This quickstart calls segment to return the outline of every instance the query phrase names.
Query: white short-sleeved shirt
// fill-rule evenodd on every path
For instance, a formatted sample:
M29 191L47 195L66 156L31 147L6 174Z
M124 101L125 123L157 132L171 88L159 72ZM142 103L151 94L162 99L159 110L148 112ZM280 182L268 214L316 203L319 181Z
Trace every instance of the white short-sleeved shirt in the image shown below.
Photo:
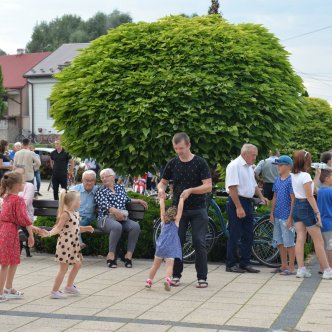
M248 165L241 155L239 157L229 163L226 169L226 191L229 192L229 186L237 186L238 195L244 197L251 198L254 196L257 185L255 178L254 171L251 165Z
M304 188L304 184L311 182L312 190L312 194L314 191L314 183L309 173L305 172L301 172L296 174L291 173L292 185L295 198L300 199L307 199Z

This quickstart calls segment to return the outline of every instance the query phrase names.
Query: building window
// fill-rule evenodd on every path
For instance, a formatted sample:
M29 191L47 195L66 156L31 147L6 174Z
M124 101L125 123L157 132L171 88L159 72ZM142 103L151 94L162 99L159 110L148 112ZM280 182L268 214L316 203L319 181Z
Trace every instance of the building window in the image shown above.
M52 117L50 113L51 103L50 99L48 97L47 102L47 119L52 119Z

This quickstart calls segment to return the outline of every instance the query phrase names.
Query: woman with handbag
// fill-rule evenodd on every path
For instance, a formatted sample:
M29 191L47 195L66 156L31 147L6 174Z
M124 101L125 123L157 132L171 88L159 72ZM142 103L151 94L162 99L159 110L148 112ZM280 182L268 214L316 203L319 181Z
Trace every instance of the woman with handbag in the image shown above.
M117 245L123 231L128 232L128 240L127 251L123 259L126 268L132 268L132 258L139 235L140 231L140 227L138 223L128 218L128 212L126 209L126 204L130 202L142 204L146 210L148 204L144 201L139 199L130 199L127 194L123 186L115 184L115 172L110 168L106 168L99 173L103 184L96 193L95 200L98 207L98 218L97 227L104 232L109 233L109 251L107 257L107 264L109 268L117 268L116 251Z

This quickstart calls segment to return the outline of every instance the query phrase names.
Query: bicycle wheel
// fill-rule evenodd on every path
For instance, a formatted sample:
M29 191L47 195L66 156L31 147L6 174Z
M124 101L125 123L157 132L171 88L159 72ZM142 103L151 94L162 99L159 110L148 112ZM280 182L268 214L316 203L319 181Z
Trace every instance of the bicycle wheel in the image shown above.
M24 138L25 140L25 136L22 134L18 134L15 138L15 142L21 142L22 144L23 140Z
M53 134L49 134L47 138L48 143L50 144L54 144L55 140L57 139L57 135Z
M39 134L40 135L35 135L34 134L33 139L36 144L41 144L43 140L43 135Z
M252 250L252 253L255 259L256 259L262 264L269 267L280 267L280 258L278 248L274 248L272 245L273 233L273 226L270 222L268 216L261 218L257 223L254 228L254 238Z

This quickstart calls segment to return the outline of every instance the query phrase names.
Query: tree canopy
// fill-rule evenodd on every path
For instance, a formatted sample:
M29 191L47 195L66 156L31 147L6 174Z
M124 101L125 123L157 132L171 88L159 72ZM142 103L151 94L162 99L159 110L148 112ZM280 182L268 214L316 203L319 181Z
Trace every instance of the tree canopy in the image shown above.
M320 154L331 149L332 145L332 138L330 132L330 128L332 121L332 109L329 103L325 100L317 98L305 98L305 107L306 111L303 120L299 122L292 132L292 138L288 144L281 149L281 151L291 154L295 150L300 150L305 149L311 153L314 161L319 161Z
M0 56L7 55L7 53L1 49L0 50Z
M64 15L51 21L50 23L43 21L35 26L33 32L31 40L26 46L27 53L47 51L53 51L64 43L90 42L100 36L106 34L109 29L112 29L124 23L132 22L132 19L129 14L114 10L111 14L107 14L100 12L98 12L92 17L86 21L82 20L82 18L76 15Z
M52 91L52 114L57 130L64 130L63 139L65 146L73 155L95 157L99 162L113 167L120 173L143 172L153 163L163 165L173 154L171 139L175 132L184 131L191 136L194 152L207 158L210 165L228 161L237 155L243 143L250 142L257 145L262 153L286 141L302 115L303 103L301 95L303 91L302 81L294 72L288 60L288 53L279 43L277 38L264 27L254 24L230 24L215 14L201 17L185 18L181 16L167 17L153 23L126 24L108 32L108 34L97 39L75 59L72 64L56 76L59 82Z

